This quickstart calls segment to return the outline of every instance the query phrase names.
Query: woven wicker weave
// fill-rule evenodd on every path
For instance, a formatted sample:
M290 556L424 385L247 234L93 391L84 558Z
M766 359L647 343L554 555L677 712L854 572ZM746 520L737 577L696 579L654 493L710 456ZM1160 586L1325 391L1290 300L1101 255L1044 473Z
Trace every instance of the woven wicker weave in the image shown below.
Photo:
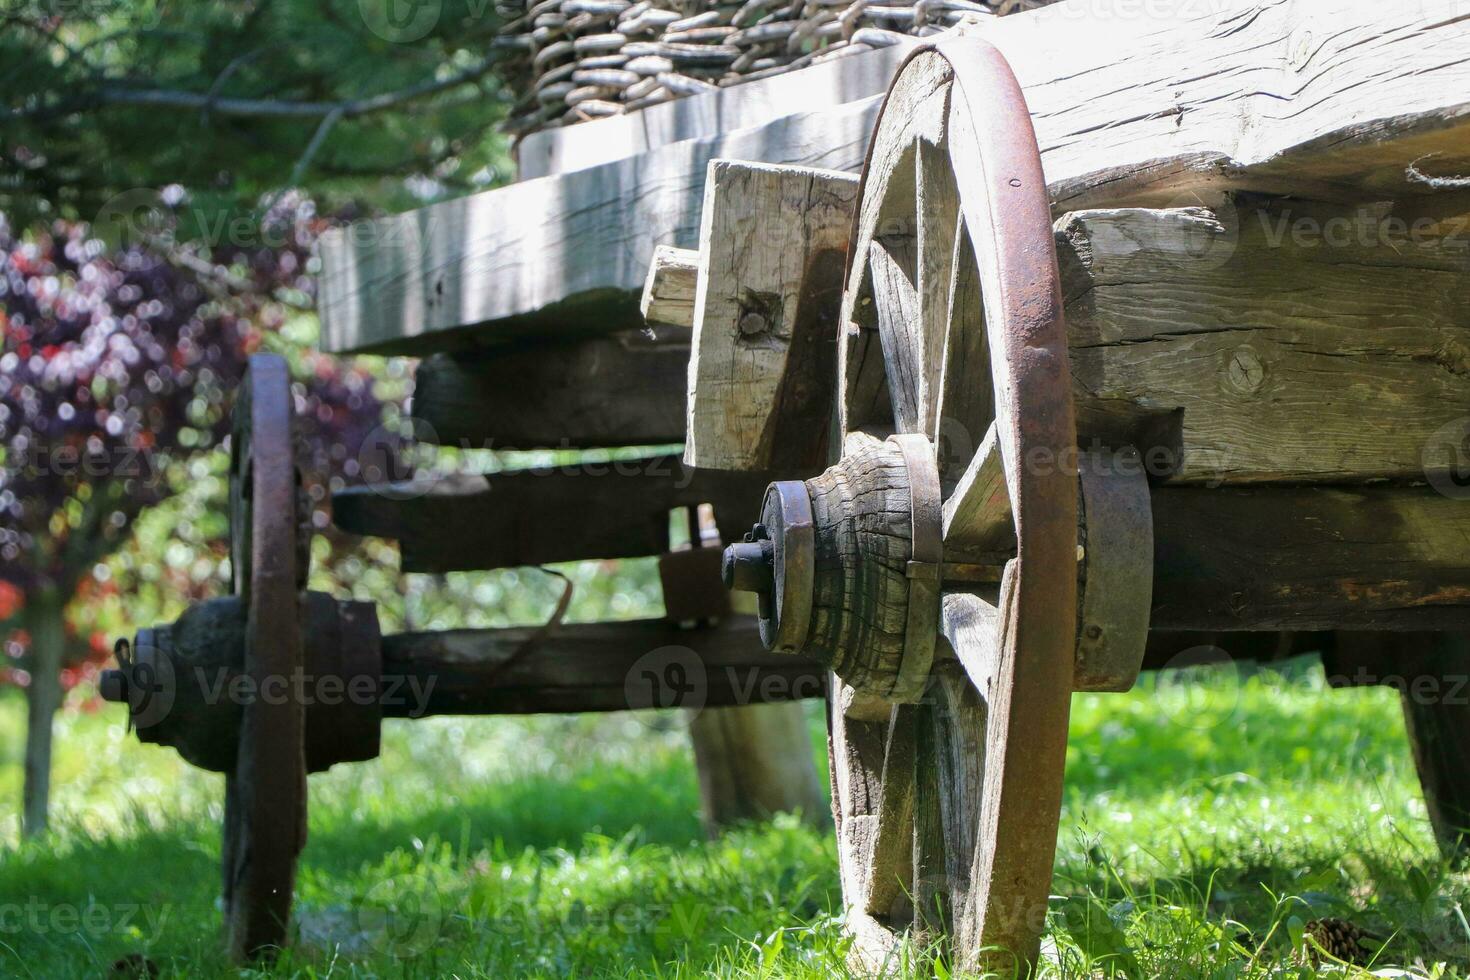
M500 11L511 19L500 40L516 52L501 71L509 82L528 95L512 111L505 128L516 134L621 113L678 97L754 79L894 43L906 36L922 36L942 31L967 16L995 16L1046 5L1054 0L669 0L539 0L512 0Z

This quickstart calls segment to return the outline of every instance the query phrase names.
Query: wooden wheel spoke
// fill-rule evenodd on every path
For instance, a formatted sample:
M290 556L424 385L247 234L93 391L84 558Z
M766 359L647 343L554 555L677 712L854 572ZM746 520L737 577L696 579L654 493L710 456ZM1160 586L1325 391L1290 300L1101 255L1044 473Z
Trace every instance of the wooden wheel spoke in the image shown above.
M907 846L912 833L903 831L911 817L912 739L902 737L892 745L891 716L884 721L863 721L844 712L842 705L851 699L842 695L851 690L836 680L829 715L834 806L844 894L859 911L886 920L895 895L904 895L909 887ZM906 772L903 782L897 776L901 768Z
M915 708L913 723L915 750L913 789L912 879L913 926L922 937L950 932L950 910L954 886L949 866L951 849L948 845L943 811L944 795L941 786L944 712L940 707L926 703Z
M896 705L888 723L876 823L871 836L870 879L867 910L870 914L892 921L898 918L909 901L913 878L914 791L915 771L915 705Z
M942 140L934 142L921 138L916 141L915 164L915 208L917 216L916 290L918 295L917 328L923 382L916 431L924 433L937 444L946 349L949 339L950 297L955 257L953 237L957 231L958 191L949 165L947 144Z
M927 209L942 224L952 220L953 209L942 203L945 185L953 187L953 178L947 174L945 140L948 115L950 74L944 65L935 65L936 71L926 76L901 96L905 104L893 116L901 120L899 137L882 145L876 144L866 172L874 180L864 187L856 241L844 303L843 322L858 325L858 337L875 327L880 337L893 425L897 432L933 434L937 418L939 354L944 344L943 313L925 313L921 289L939 297L944 285L931 282L948 263L948 257L927 259L934 268L927 278L921 271L920 238L940 243L952 228L922 229L918 201L921 193L932 203ZM883 421L869 403L878 385L866 368L868 357L844 357L845 423L850 430ZM851 332L845 338L853 354L862 354L863 343L853 343Z
M936 670L917 741L915 812L915 924L921 931L955 933L956 926L969 920L972 867L980 829L980 811L986 756L987 705L969 678L952 669L952 665Z
M954 489L944 504L942 537L947 554L979 554L1015 551L1016 539L1010 488L1000 449L997 426L993 423L987 429L975 454L957 480Z
M1003 640L1001 625L1013 604L1016 579L1014 560L1007 563L999 589L985 590L948 591L942 594L939 627L940 637L949 647L972 685L983 698L996 682L1000 668L1000 644Z
M945 308L945 337L935 425L936 460L945 492L951 491L983 442L984 437L995 416L995 402L990 382L991 368L982 297L973 244L962 212L955 215Z
M896 232L874 241L868 255L875 311L896 426L899 432L922 432L924 402L924 346L919 323L919 298L916 284L917 242L911 234Z

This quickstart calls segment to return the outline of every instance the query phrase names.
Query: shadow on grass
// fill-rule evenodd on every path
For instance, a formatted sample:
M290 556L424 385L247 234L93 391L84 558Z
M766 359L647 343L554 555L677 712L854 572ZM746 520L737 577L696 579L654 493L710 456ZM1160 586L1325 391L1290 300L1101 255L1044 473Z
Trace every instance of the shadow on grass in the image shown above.
M492 862L523 860L533 866L562 851L578 854L595 848L588 835L624 840L628 847L655 845L674 851L693 848L703 840L693 770L686 760L657 755L645 769L610 767L445 787L445 793L411 805L397 799L386 817L355 813L350 800L337 800L317 791L297 894L340 902L352 890L342 888L342 880L369 879L397 855L419 856L439 842L451 846L450 870L464 872L467 859L486 854ZM219 954L219 826L198 812L163 826L140 814L129 835L95 836L81 826L59 827L52 840L25 844L0 856L0 975L67 975L81 963L103 971L117 958L144 950L157 959L226 968Z
M527 849L578 849L589 833L618 839L633 833L639 842L681 847L703 838L698 812L699 801L692 768L685 760L659 759L661 764L635 772L621 767L563 774L540 774L468 786L448 786L442 798L424 799L422 809L399 809L387 818L376 815L354 816L350 809L327 801L314 818L303 860L319 867L347 872L379 855L434 838L470 855L485 849L497 855L513 855Z

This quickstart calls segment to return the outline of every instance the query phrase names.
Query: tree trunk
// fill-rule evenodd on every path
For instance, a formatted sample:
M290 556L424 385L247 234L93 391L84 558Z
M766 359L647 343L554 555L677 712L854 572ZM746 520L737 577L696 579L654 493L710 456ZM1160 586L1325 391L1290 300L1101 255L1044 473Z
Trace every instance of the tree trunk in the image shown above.
M64 599L55 585L44 585L27 596L24 618L30 634L28 705L28 727L25 760L23 831L26 836L36 836L46 831L48 822L54 715L60 706L62 696L60 675L64 646Z
M801 701L703 709L691 720L690 733L695 752L706 829L713 837L723 828L739 822L767 818L776 813L800 811L806 823L825 825L829 818L829 804L817 776L813 747Z

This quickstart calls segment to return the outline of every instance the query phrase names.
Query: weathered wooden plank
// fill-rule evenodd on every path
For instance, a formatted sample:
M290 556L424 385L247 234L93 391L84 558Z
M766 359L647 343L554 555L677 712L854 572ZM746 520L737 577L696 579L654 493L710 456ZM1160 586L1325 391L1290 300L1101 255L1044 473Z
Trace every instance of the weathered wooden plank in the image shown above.
M1424 453L1436 432L1470 411L1470 220L1463 200L1448 199L1419 233L1390 205L1361 210L1296 202L1223 204L1217 215L1203 209L1169 210L1120 209L1074 213L1058 221L1058 256L1062 266L1076 408L1082 444L1131 441L1148 451L1149 475L1184 482L1358 481L1373 478L1423 479Z
M323 350L416 353L532 336L595 334L641 327L638 301L655 245L696 245L706 165L713 158L766 159L851 170L859 167L876 103L824 112L819 128L808 115L789 116L762 127L668 146L644 155L563 176L547 177L356 225L322 236L319 304Z
M1417 630L1466 629L1470 621L1470 502L1446 498L1427 488L1214 488L1165 486L1152 493L1155 550L1152 630L1311 630L1346 629Z
M843 262L859 183L854 175L816 169L715 161L709 167L701 229L692 354L688 368L689 405L684 459L692 466L730 470L762 470L805 465L815 472L825 461L832 399Z
M699 255L696 250L660 245L654 250L640 303L640 311L645 321L651 326L668 326L688 328L694 324L694 310L699 270Z
M561 626L547 633L536 626L489 630L452 630L391 635L382 638L384 689L421 692L424 697L385 699L384 716L393 717L408 713L481 715L609 711L657 707L693 708L759 704L823 697L825 678L821 668L800 658L766 652L761 645L754 616L735 616L709 628L683 629L659 619Z
M1415 172L1438 175L1470 171L1470 24L1456 0L1387 5L1370 0L1287 0L1267 6L1239 2L1169 5L1147 17L1099 14L1094 6L1062 4L997 20L977 29L1008 56L1027 95L1057 211L1104 205L1178 203L1203 188L1230 186L1320 195L1393 197L1432 189ZM460 341L453 333L473 327L482 341L538 332L607 332L635 325L637 297L655 244L695 245L705 164L718 157L858 170L881 97L874 96L831 109L796 112L764 124L657 147L644 154L367 222L323 236L320 301L325 349L420 352Z
M334 522L347 532L399 540L404 572L450 572L590 559L608 559L656 555L667 549L670 510L710 502L728 537L752 525L770 473L729 474L684 468L676 454L635 459L526 470L480 476L457 476L426 484L396 484L386 487L355 487L333 494Z
M641 331L562 344L541 344L458 355L436 354L420 362L410 409L420 440L471 448L602 447L680 443L684 440L685 382L690 349L688 330L660 330L655 338Z

